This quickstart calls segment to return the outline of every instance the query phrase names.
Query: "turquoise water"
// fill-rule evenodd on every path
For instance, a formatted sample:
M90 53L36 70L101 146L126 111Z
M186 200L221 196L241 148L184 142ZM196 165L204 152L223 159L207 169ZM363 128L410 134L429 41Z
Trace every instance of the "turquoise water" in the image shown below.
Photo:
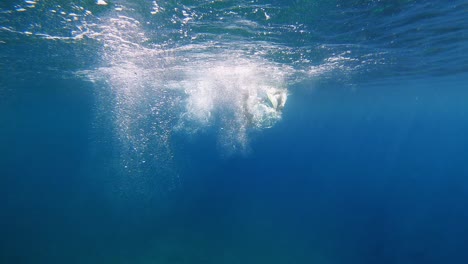
M258 1L51 1L37 0L0 2L0 263L328 263L466 263L468 230L468 136L468 91L468 1Z

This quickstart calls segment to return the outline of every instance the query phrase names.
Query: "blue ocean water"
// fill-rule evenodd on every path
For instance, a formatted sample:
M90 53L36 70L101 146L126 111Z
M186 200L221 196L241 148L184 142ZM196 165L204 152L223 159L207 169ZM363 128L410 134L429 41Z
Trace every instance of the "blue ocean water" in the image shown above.
M0 2L0 263L319 263L323 264L360 263L467 263L468 225L468 106L468 1L398 1L250 0L93 1L30 0Z

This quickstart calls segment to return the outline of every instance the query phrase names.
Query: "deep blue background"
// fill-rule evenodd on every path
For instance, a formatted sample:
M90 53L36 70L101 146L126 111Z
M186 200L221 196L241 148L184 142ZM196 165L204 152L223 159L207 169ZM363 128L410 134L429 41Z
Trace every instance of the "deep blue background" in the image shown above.
M1 198L2 263L128 263L239 263L308 263L316 261L327 263L463 263L468 257L465 248L468 236L468 212L466 205L468 190L466 158L468 110L465 106L464 76L416 80L403 80L387 85L371 83L346 87L331 82L293 86L282 121L274 128L253 134L250 153L231 156L221 155L214 132L187 138L182 132L174 136L175 162L179 166L180 182L175 190L161 194L156 186L136 195L128 195L139 191L136 177L120 184L130 184L126 193L119 192L116 161L119 157L106 139L113 132L102 123L99 129L93 120L94 96L90 84L79 80L58 80L43 77L30 82L19 82L14 88L16 93L6 98L1 107ZM163 177L156 170L143 177Z

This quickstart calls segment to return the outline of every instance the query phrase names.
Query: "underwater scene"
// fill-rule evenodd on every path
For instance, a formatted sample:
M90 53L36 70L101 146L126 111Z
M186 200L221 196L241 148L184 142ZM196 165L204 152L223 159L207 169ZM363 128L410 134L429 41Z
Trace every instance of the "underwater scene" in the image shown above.
M1 0L0 5L0 263L149 264L468 264L468 0L459 0L113 0Z

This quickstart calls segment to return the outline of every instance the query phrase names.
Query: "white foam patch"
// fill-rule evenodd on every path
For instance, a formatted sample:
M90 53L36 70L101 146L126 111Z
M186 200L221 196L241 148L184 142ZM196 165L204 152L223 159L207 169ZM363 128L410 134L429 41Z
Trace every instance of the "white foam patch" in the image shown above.
M288 85L305 80L314 79L323 74L328 74L341 67L349 58L348 53L339 54L314 67L299 66L297 70L293 68L294 63L280 63L272 60L277 53L279 60L291 53L291 49L266 42L246 43L231 40L227 43L208 42L169 48L152 44L138 19L113 13L111 17L99 18L99 23L88 24L80 32L89 38L94 39L102 44L102 65L95 70L86 72L88 79L105 81L111 89L114 97L113 111L120 140L138 152L170 152L170 138L173 133L197 134L209 129L217 131L219 144L229 152L242 152L248 149L251 133L272 127L281 120L283 109L287 107Z
M108 5L106 4L108 3L103 0L97 0L96 3L98 5Z
M170 50L141 45L146 38L137 20L123 16L117 16L109 19L88 35L102 42L103 46L102 58L103 66L93 71L87 71L87 76L93 80L104 80L112 89L115 101L114 106L115 121L120 140L128 142L136 149L145 149L152 140L165 140L158 143L162 146L168 146L170 136L175 130L191 134L199 132L209 127L213 127L219 131L219 143L229 151L243 151L248 148L249 132L270 128L281 119L282 110L285 105L287 96L286 79L292 73L290 68L267 60L258 55L247 53L236 47L231 46L215 47L201 45L186 46ZM146 125L154 123L154 127Z
M248 145L248 131L253 130L259 130L271 127L281 119L282 108L272 104L267 95L281 95L285 103L287 93L285 80L287 72L278 65L256 57L245 58L235 52L231 51L228 55L224 54L218 55L213 58L207 58L188 64L183 81L175 84L181 86L187 96L185 106L185 111L180 114L179 128L194 132L209 126L217 125L220 135L220 143L224 146L236 150L245 150Z

